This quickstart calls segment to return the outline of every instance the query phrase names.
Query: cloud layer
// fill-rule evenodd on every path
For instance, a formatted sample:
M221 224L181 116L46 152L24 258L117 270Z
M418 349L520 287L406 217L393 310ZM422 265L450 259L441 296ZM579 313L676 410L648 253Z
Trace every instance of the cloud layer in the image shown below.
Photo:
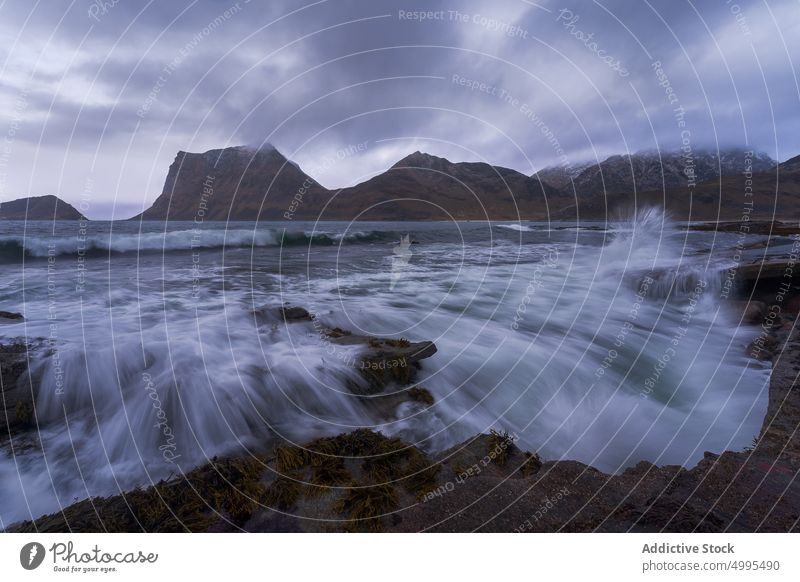
M5 2L0 10L1 45L0 102L4 115L0 171L0 201L28 195L56 194L71 202L88 201L90 218L126 217L148 206L160 191L167 168L178 150L199 151L231 145L271 142L329 188L350 185L380 172L403 156L417 149L458 160L483 160L531 173L552 164L572 164L621 152L655 148L748 146L783 160L800 152L800 94L795 63L800 54L800 24L797 1L688 3L681 0L538 2L335 0L308 2L241 0L154 2L118 0L77 0L73 2Z

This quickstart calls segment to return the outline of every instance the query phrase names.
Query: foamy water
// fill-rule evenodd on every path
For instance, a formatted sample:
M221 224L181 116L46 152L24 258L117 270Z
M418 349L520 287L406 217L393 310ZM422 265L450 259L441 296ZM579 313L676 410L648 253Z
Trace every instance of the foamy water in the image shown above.
M31 364L42 380L36 405L40 445L0 452L0 526L51 511L88 496L113 494L191 469L213 456L268 449L280 438L298 442L368 426L409 440L428 450L438 452L490 427L515 433L523 446L549 459L576 459L607 471L618 471L643 459L658 463L693 465L705 451L743 448L757 434L766 408L767 366L747 360L744 349L754 331L739 327L720 307L720 272L726 267L727 239L680 231L656 211L602 230L554 229L545 224L436 223L304 224L265 224L205 224L200 234L187 224L164 227L139 223L91 224L88 242L76 239L75 224L29 225L23 238L17 225L5 225L0 245L5 276L0 284L0 309L25 312L26 323L0 326L3 344L20 337L48 339L50 354L41 353ZM424 362L419 380L437 399L431 408L379 398L364 401L344 388L348 379L357 379L352 348L330 345L320 334L321 325L367 334L434 341L440 351ZM287 324L273 317L253 317L254 308L301 305L317 314L317 321ZM414 242L400 255L394 252L405 234Z

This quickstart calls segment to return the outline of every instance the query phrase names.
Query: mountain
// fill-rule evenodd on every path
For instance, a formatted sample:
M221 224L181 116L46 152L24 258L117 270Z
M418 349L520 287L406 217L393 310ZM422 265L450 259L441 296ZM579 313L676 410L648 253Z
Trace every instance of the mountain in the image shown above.
M210 151L200 154L179 152L170 168L162 193L148 210L134 218L148 220L194 220L201 211L203 220L278 220L290 218L296 220L398 220L515 219L532 215L543 216L547 214L546 200L562 196L559 190L514 170L481 163L454 163L442 158L418 152L405 157L383 173L353 187L331 192L325 189L271 146L255 150L243 146Z
M535 214L544 215L547 211L546 201L563 196L559 190L514 170L484 163L464 162L455 163L446 159L417 151L399 161L386 171L358 185L332 193L330 203L320 218L325 219L354 220L454 220L517 219Z
M0 203L0 220L80 220L84 218L78 210L66 202L53 195L22 198L6 202Z
M660 188L637 192L635 196L631 193L622 193L585 195L579 198L579 213L581 218L602 220L607 217L614 218L630 214L635 207L658 206L664 207L672 217L681 220L712 221L716 220L741 222L746 228L748 220L790 220L795 223L800 215L800 157L795 157L765 171L755 171L747 176L741 168L738 172L711 179L689 188L684 184L664 189ZM556 218L572 218L575 214L575 207L563 209L556 214ZM753 167L764 167L765 164L756 164L754 159Z
M162 192L151 207L132 219L153 220L275 220L283 218L285 213L307 207L317 207L327 199L327 191L272 146L257 148L240 146L197 153L179 152L170 167Z
M559 167L546 168L535 175L556 187L571 191L573 183L578 195L608 194L642 192L674 187L686 186L692 181L696 184L710 181L720 177L742 173L745 169L746 151L740 147L716 151L697 150L686 156L680 152L662 152L649 150L630 155L613 155L599 163L593 163L569 170ZM775 167L777 163L767 154L755 152L750 161L753 172L765 172ZM570 174L573 180L570 184Z
M778 165L765 153L749 156L752 178L744 176L746 154L744 149L731 149L718 152L695 151L690 162L677 153L640 152L629 156L612 156L600 163L570 168L547 168L530 177L511 169L478 162L455 162L418 151L398 161L391 168L355 186L334 191L325 189L272 146L253 148L241 146L196 153L179 152L170 168L162 193L150 208L136 218L153 220L448 220L585 219L617 218L645 205L663 206L677 218L737 220L746 212L745 181L751 179L754 196L753 217L769 218L775 210L779 216L792 217L800 213L800 156ZM697 183L689 188L686 167L692 168Z
M571 190L571 184L580 174L583 171L591 166L591 161L571 166L554 166L548 167L536 173L532 177L537 178L553 187L563 190Z
M779 172L796 172L800 171L800 156L797 156L784 162L779 165Z

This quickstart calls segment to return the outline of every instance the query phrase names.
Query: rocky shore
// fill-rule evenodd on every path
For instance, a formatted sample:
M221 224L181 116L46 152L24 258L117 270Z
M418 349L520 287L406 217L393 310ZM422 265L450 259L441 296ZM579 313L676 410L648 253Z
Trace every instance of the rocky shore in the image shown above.
M187 474L113 497L88 499L32 521L12 525L7 531L28 532L146 531L150 532L219 531L318 532L340 531L539 532L693 532L800 531L800 482L796 479L800 466L800 389L796 386L800 365L800 332L796 326L796 312L781 310L779 324L765 327L770 349L752 358L773 360L768 409L759 435L749 450L706 454L695 467L659 466L643 461L617 475L606 474L579 462L542 460L534 451L520 450L511 434L496 429L432 456L411 444L366 429L312 440L300 446L286 443L247 457L215 459ZM434 405L432 394L414 382L421 360L437 353L435 344L354 335L344 329L319 327L330 342L359 347L362 381L348 388L366 399L391 387L392 398L412 400L424 406ZM2 433L17 439L30 421L26 406L33 404L19 388L27 369L26 344L12 344L0 348L5 412ZM287 324L315 321L315 316L302 308L285 306L277 312L259 311L254 316L277 318ZM743 322L762 326L775 302L747 307Z

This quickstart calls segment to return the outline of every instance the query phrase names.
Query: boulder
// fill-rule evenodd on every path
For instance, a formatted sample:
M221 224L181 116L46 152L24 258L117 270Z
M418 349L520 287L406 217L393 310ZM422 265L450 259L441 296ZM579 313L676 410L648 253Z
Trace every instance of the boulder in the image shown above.
M311 321L315 318L309 311L302 307L285 305L278 307L266 306L255 309L253 314L259 324L285 322L285 323L306 322Z
M282 318L285 322L312 321L313 317L305 308L294 306L284 306L278 309Z
M34 403L30 387L24 380L28 371L28 353L30 346L22 341L9 344L0 344L0 389L2 393L0 404L0 440L4 440L8 436L31 427L33 423L33 411Z
M767 305L761 301L739 301L729 300L726 304L735 317L740 317L743 323L755 324L759 324L763 321L767 314Z
M366 383L351 382L348 387L353 393L361 395L372 395L381 392L389 385L406 386L413 383L420 368L420 361L434 355L437 351L435 344L429 341L414 342L404 339L389 339L349 334L337 337L328 335L329 341L335 345L363 347L354 364Z
M0 323L18 323L24 321L24 318L22 314L15 312L6 311L0 310Z

